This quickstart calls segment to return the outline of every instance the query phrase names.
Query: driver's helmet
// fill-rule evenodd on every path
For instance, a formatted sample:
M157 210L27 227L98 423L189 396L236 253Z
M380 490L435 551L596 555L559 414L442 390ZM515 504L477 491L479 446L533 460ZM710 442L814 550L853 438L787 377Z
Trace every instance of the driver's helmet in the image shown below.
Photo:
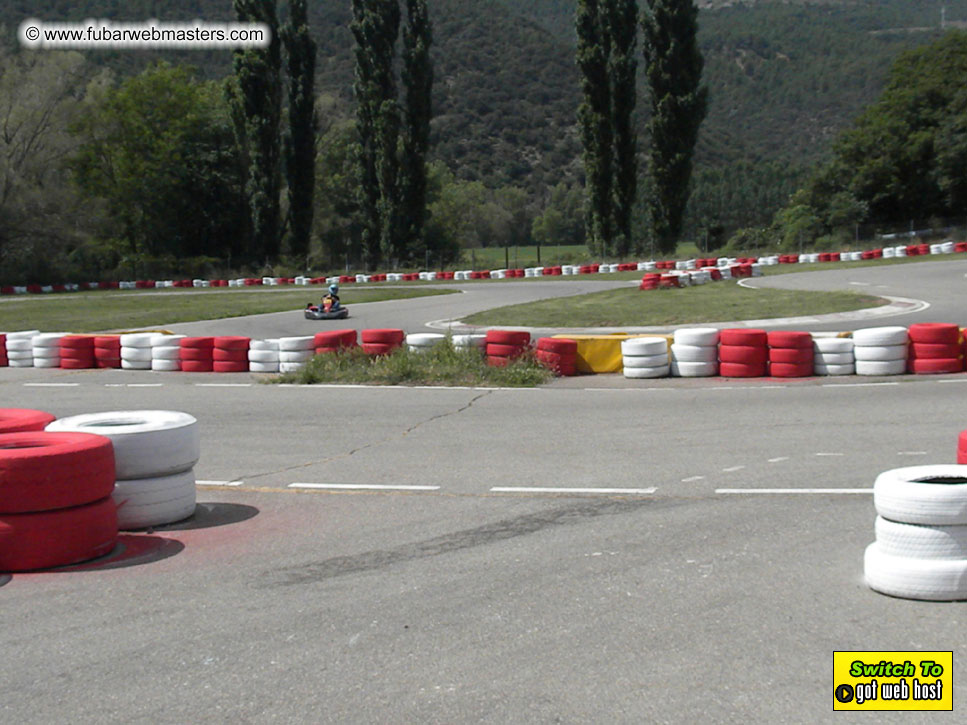
M329 293L334 295L338 294L339 290L339 286L335 284L331 284L328 288Z

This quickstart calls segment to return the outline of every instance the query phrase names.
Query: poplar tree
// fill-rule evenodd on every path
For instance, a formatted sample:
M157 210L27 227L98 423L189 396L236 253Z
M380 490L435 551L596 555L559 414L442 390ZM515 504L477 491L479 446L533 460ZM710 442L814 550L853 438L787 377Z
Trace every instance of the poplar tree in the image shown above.
M698 9L691 0L647 0L647 7L642 14L647 82L651 100L650 141L650 173L655 191L649 199L652 227L659 251L666 254L673 253L676 247L688 198L694 152L699 130L707 112L707 90L701 83L703 60L696 38Z
M611 39L611 51L608 68L608 73L611 86L611 117L613 132L613 150L614 171L613 194L613 229L614 239L610 250L612 255L619 257L627 256L631 250L632 240L632 217L637 194L638 161L637 156L637 134L634 117L637 100L637 68L638 4L636 0L610 0L608 11L608 26Z

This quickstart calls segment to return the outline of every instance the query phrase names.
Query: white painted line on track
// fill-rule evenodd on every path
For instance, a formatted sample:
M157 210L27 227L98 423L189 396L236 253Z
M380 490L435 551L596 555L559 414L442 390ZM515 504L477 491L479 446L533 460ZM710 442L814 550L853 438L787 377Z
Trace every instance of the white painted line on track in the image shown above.
M921 456L926 455L929 453L926 451L899 451L897 455L904 456Z
M81 384L77 383L24 383L23 386L26 387L77 387Z
M435 491L440 489L440 486L418 486L394 485L341 484L303 483L290 483L287 488L294 489L317 490L363 490L386 491Z
M208 480L196 480L196 486L228 486L235 487L244 485L244 481L230 481Z
M817 452L814 456L821 457L841 457L846 455L843 453L829 452Z
M960 378L956 379L949 379L937 380L936 382L941 384L960 383L967 383L967 378Z
M728 467L722 469L722 472L728 473L740 471L746 467L743 465L738 466Z
M852 281L848 284L859 286L871 286L871 283L865 282Z
M612 494L649 495L655 493L656 488L633 489L634 488L566 488L544 487L494 487L489 490L495 493L552 493L575 494Z
M869 383L856 383L836 384L834 383L822 384L822 387L829 388L850 388L869 387L892 386L896 386L900 384L899 382L871 382Z
M768 463L777 463L787 461L791 459L788 457L778 457L776 458L768 459Z
M163 383L133 383L131 384L127 384L126 387L135 388L158 388L163 387Z
M245 388L252 387L252 383L195 383L194 386L197 387L222 388Z
M762 494L782 495L789 494L841 494L845 495L862 494L873 494L873 488L863 489L824 489L820 488L782 489L776 489L716 489L715 493L723 495Z
M701 480L705 480L706 476L691 476L693 477L686 478L681 480L681 482L685 483L698 481Z

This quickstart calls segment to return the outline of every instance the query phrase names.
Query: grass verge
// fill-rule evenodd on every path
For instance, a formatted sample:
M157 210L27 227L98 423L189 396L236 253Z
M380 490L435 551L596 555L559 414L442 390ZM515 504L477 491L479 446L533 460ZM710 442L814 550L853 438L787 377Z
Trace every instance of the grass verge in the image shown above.
M644 292L634 288L628 288L504 307L475 314L464 319L466 323L485 326L498 325L537 327L566 327L654 326L753 319L807 316L849 311L879 306L886 303L883 299L849 292L811 292L744 288L730 281L684 289L666 289Z
M424 352L416 352L402 348L389 355L372 358L357 348L335 353L316 356L300 371L281 375L268 382L306 385L327 383L491 387L533 387L547 382L554 376L529 354L519 358L506 367L490 367L480 349L455 348L448 339Z
M307 302L318 302L323 292L316 288L301 288L297 290L274 289L226 290L218 289L106 292L91 292L2 298L0 302L0 330L35 329L48 331L90 332L129 329L286 311L299 315ZM360 303L402 299L451 293L451 290L422 287L409 289L393 288L344 289L341 293L342 302L348 306Z

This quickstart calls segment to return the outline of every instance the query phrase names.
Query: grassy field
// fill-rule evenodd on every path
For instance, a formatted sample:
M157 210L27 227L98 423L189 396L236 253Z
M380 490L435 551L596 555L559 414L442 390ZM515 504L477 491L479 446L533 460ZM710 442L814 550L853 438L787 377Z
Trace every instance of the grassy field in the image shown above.
M882 299L848 292L832 292L812 293L798 291L749 289L727 282L683 289L673 289L644 292L631 288L499 308L470 316L463 321L477 325L500 325L542 327L605 327L652 326L813 315L849 311L878 306L884 303Z
M163 326L183 322L217 319L301 309L309 302L317 303L323 293L322 288L292 289L169 289L156 291L93 292L7 297L0 299L0 330L37 329L44 331L92 332ZM340 296L345 305L452 293L447 290L419 286L411 289L391 288L342 289Z

